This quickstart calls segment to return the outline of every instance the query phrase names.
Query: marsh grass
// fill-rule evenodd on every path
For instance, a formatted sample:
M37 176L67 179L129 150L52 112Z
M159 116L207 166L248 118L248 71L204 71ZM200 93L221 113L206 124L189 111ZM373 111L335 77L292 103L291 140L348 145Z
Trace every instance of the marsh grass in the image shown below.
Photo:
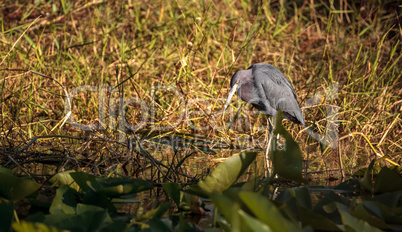
M232 115L223 117L219 115L229 88L230 78L235 71L259 62L271 63L279 68L291 81L298 95L300 105L332 84L339 83L337 98L327 101L324 94L320 104L305 109L304 114L307 124L319 133L326 133L326 106L337 105L340 140L338 150L326 147L309 137L300 126L284 121L285 125L299 143L305 158L309 160L309 172L314 173L332 170L339 174L338 154L341 154L344 171L350 175L353 171L366 165L379 154L401 165L402 144L401 41L400 6L397 1L318 1L192 1L167 1L163 0L135 1L60 1L56 2L48 1L6 1L1 3L1 79L0 84L1 106L0 141L2 166L31 173L38 167L43 174L50 174L65 169L82 169L101 174L142 175L153 181L192 181L204 175L190 170L189 159L204 167L224 148L265 149L267 138L266 117L246 106L238 112L241 103L232 102ZM92 131L81 131L64 122L67 102L63 87L69 92L83 85L104 86L108 112L104 112L105 120L100 120L99 91L82 91L73 98L71 116L81 123L95 125ZM150 116L142 128L132 131L121 128L115 116L124 116L129 124L137 125L149 112ZM122 98L141 99L150 109L141 112L140 100L128 105L123 115L117 111ZM160 149L161 139L169 141L176 137L188 141L187 146L171 145ZM341 137L357 131L367 137L368 141L357 135ZM43 171L42 164L51 164L51 170ZM138 145L138 141L155 145L144 147ZM187 110L182 121L184 103ZM223 128L232 123L231 129Z

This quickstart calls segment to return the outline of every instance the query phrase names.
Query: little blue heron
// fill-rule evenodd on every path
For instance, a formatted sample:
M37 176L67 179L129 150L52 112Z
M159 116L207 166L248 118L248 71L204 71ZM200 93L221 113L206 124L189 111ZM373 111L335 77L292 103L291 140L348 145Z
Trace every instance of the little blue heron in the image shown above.
M300 108L298 104L296 94L291 84L281 71L273 65L264 63L258 63L251 66L246 70L237 71L233 76L230 83L231 89L224 108L224 112L229 104L231 99L236 91L238 90L238 96L244 101L251 104L260 111L269 116L275 117L278 110L282 110L285 119L289 120L296 123L305 126L305 122ZM269 168L268 155L272 138L272 126L269 119L269 124L270 136L266 152L266 159L268 170Z

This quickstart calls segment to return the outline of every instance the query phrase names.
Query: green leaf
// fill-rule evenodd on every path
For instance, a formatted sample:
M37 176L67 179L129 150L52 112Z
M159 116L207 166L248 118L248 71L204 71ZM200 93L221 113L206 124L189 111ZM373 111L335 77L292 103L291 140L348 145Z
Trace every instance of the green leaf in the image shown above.
M71 189L66 185L64 185L56 190L56 195L50 207L49 212L52 214L76 214L75 210L77 203L75 199L74 193L72 189Z
M281 192L275 200L276 204L281 210L282 214L284 215L291 220L295 222L299 221L300 217L298 207L301 206L305 208L311 209L312 207L311 197L308 188L304 187L300 187L298 188L286 188L282 191ZM277 205L281 205L280 207Z
M351 215L349 208L344 205L340 203L334 203L336 206L341 216L343 225L345 226L346 231L354 231L375 232L380 232L381 230L372 226L367 222L363 220L357 218Z
M336 222L334 223L339 224L342 222L341 215L337 212L336 208L333 204L334 202L338 202L342 204L344 204L349 203L347 199L343 198L334 192L330 190L325 196L325 197L320 199L313 209L314 212L323 216L330 219L330 220ZM332 211L327 209L332 208ZM332 207L327 207L329 206L334 206Z
M0 168L0 173L8 174L9 175L13 175L13 170L1 167Z
M1 217L0 223L0 227L2 231L10 231L13 218L14 218L14 204L11 202L4 202L0 204L0 219Z
M299 205L305 208L312 209L312 202L310 193L307 187L301 186L303 187L294 188L290 189L294 192L294 195Z
M242 185L241 189L243 190L254 191L256 190L259 184L260 177L255 177L250 179Z
M119 196L131 194L151 189L155 186L151 183L144 180L139 179L123 178L110 178L98 177L88 174L81 172L74 172L69 174L84 192L91 190L97 192L102 193L109 197L119 197Z
M179 223L176 227L174 231L177 232L184 232L197 231L197 228L196 230L195 226L199 226L194 224L194 227L190 226L190 225L187 221L185 216L184 215L180 215L179 219ZM221 231L222 230L218 231L221 232Z
M361 186L365 189L371 192L373 192L372 174L372 172L375 160L372 160L369 165L365 173L363 178L360 183L360 187Z
M126 222L122 220L117 220L108 224L101 229L100 232L115 232L126 231L127 227Z
M218 227L223 229L219 232L224 231L234 231L232 230L231 230L231 226L229 222L222 216L220 215L222 214L214 214L213 217L213 221L216 222L216 225L220 226Z
M382 168L375 181L374 188L374 193L380 193L397 191L402 190L402 178L398 176L396 172L391 170L387 167L382 167Z
M54 226L58 228L72 231L83 232L92 232L99 231L102 227L107 225L112 222L112 221L106 210L99 207L89 205L81 204L77 204L76 211L76 215L60 213L56 214L50 214L45 216L45 218L41 222L47 225ZM40 219L40 217L37 218Z
M172 199L175 202L176 206L180 208L181 202L180 203L181 195L181 188L179 184L177 183L165 183L161 185L166 192Z
M81 191L85 192L92 188L93 189L99 189L101 186L97 183L96 178L95 176L82 172L71 172L70 175L73 179L78 185L81 189Z
M223 215L225 219L230 223L225 226L230 228L230 231L247 231L248 228L246 224L241 223L239 212L242 206L246 210L246 206L244 205L239 197L239 193L243 191L239 188L232 187L221 193L213 192L210 196L211 199L219 213ZM220 224L224 221L220 220Z
M151 220L146 223L150 226L150 230L148 231L156 232L160 231L161 232L165 232L172 231L165 223L160 220L162 219L156 218L152 218Z
M390 208L394 208L398 206L398 201L401 196L402 192L402 191L399 191L395 192L388 192L374 196L372 200L381 203Z
M270 227L253 217L249 216L248 214L241 210L240 209L239 214L243 223L245 223L251 231L260 232L271 232L274 231L270 229Z
M233 225L231 226L239 226L235 224L239 224L237 211L239 208L239 203L235 201L229 197L223 194L215 192L212 192L210 196L211 200L220 213Z
M384 219L384 218L381 211L380 204L380 203L372 201L363 201L361 205L362 205L369 210L370 210L371 214L372 214L379 218Z
M95 191L103 193L110 197L114 197L118 196L131 194L147 190L154 188L154 184L141 179L121 178L105 178L97 178L95 184L91 182L89 185Z
M349 179L334 187L334 190L338 190L335 192L340 193L356 193L360 191L360 184L359 180L355 179Z
M75 191L79 191L79 186L74 180L70 174L76 172L73 170L68 170L70 171L66 171L58 173L52 177L49 181L51 184L52 182L52 186L59 186L67 185L71 188L77 190Z
M363 204L358 204L351 212L352 215L369 223L369 224L379 228L384 229L390 230L391 228L387 225L382 217L381 211L379 207L376 204L376 202L363 202Z
M341 229L332 221L328 218L316 213L310 209L299 206L298 209L301 221L303 226L310 226L319 231L341 231Z
M161 218L170 207L170 205L169 203L165 203L161 205L160 205L154 209L150 210L149 210L144 214L139 216L134 220L137 221L148 220L156 217L157 218Z
M301 229L282 216L280 212L273 203L266 198L257 193L251 192L239 192L239 196L241 199L260 221L264 223L269 226L271 230L280 232L281 231L302 231Z
M368 168L366 167L364 168L362 168L353 173L352 176L364 177L365 174ZM376 165L375 165L372 167L372 171L374 175L376 175L380 172L381 168L380 166Z
M83 196L83 201L82 203L89 205L100 207L104 209L107 209L109 213L116 213L117 211L115 207L109 198L104 194L99 192L95 192L91 190L87 190L89 191L86 191L84 197Z
M42 223L36 222L31 222L23 221L19 223L18 222L14 222L12 226L14 230L14 231L19 232L39 232L37 231L44 232L68 232L64 230L60 230L53 226L50 226Z
M295 142L290 134L286 130L282 125L283 113L280 111L277 112L276 120L275 129L273 133L273 138L271 150L272 152L272 161L274 173L278 174L279 176L293 180L299 182L307 182L302 178L303 161L302 154L297 142ZM277 135L279 134L285 139L285 143L282 147L278 146L278 142Z
M31 195L39 189L40 185L33 181L28 179L19 178L13 175L11 175L4 173L0 173L0 197L4 198L11 201L16 201L21 200L27 196Z
M229 158L224 162L218 165L216 169L209 175L205 179L201 181L196 185L192 186L188 192L199 195L204 197L209 195L215 191L220 193L229 188L232 184L236 182L250 164L255 160L256 156L256 152L246 152L239 155L233 156Z
M107 211L101 207L92 205L85 204L79 203L76 208L76 214L79 215L84 215L88 213L102 213ZM108 215L105 217L110 223L110 216L109 218Z

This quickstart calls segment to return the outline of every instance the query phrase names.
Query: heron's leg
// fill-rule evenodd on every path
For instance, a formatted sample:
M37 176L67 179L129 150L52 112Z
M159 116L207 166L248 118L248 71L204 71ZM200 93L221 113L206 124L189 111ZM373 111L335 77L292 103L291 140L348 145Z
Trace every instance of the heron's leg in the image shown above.
M266 175L268 178L271 174L271 170L270 172L271 167L269 157L269 151L271 146L273 135L272 137L273 131L273 126L270 118L268 118L269 127L268 128L269 132L269 136L268 143L265 156L266 165L267 169L266 171Z

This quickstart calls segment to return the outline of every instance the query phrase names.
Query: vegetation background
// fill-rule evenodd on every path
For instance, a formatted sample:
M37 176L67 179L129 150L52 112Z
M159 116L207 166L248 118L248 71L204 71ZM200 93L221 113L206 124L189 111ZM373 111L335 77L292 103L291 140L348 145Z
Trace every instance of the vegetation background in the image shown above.
M311 97L323 93L318 105L304 109L305 121L314 131L324 134L326 130L326 106L338 105L339 149L331 149L308 137L301 127L284 121L285 125L300 145L305 159L309 160L309 173L339 169L339 155L346 174L352 174L355 169L367 165L370 160L383 156L400 165L402 161L402 129L401 112L402 106L401 55L401 4L396 1L267 1L181 1L150 0L140 1L42 1L1 1L0 68L0 142L1 166L27 173L53 174L61 170L75 168L101 174L141 175L138 170L149 170L145 178L160 182L159 169L151 167L173 168L187 178L193 179L191 172L179 168L192 158L193 165L208 169L205 164L214 157L231 155L226 153L215 155L213 148L235 148L262 149L266 146L267 130L257 129L266 127L266 117L245 111L236 119L240 122L228 130L216 126L228 126L234 119L219 116L229 89L229 80L236 70L244 69L255 63L263 62L275 65L287 76L295 88L301 106ZM140 98L149 106L155 106L154 115L137 131L128 131L121 142L122 129L115 121L117 113L106 112L106 121L99 120L99 91L82 91L74 97L71 117L83 124L96 123L92 131L80 131L65 122L67 98L65 93L84 85L107 86L107 106L117 110L118 99ZM126 106L125 112L128 123L136 126L146 115L138 103ZM176 138L183 142L196 138L202 143L189 142L191 149L178 146L157 147L164 141L169 145ZM335 99L326 100L325 89L338 82L339 88ZM147 143L148 147L130 147L130 132ZM168 86L179 91L180 95L168 89L152 90L157 86ZM185 102L186 120L179 121ZM173 126L169 129L157 130L159 126ZM233 113L240 105L233 104ZM166 158L166 154L172 154L174 158ZM149 149L154 144L159 150ZM194 126L206 128L197 131Z

